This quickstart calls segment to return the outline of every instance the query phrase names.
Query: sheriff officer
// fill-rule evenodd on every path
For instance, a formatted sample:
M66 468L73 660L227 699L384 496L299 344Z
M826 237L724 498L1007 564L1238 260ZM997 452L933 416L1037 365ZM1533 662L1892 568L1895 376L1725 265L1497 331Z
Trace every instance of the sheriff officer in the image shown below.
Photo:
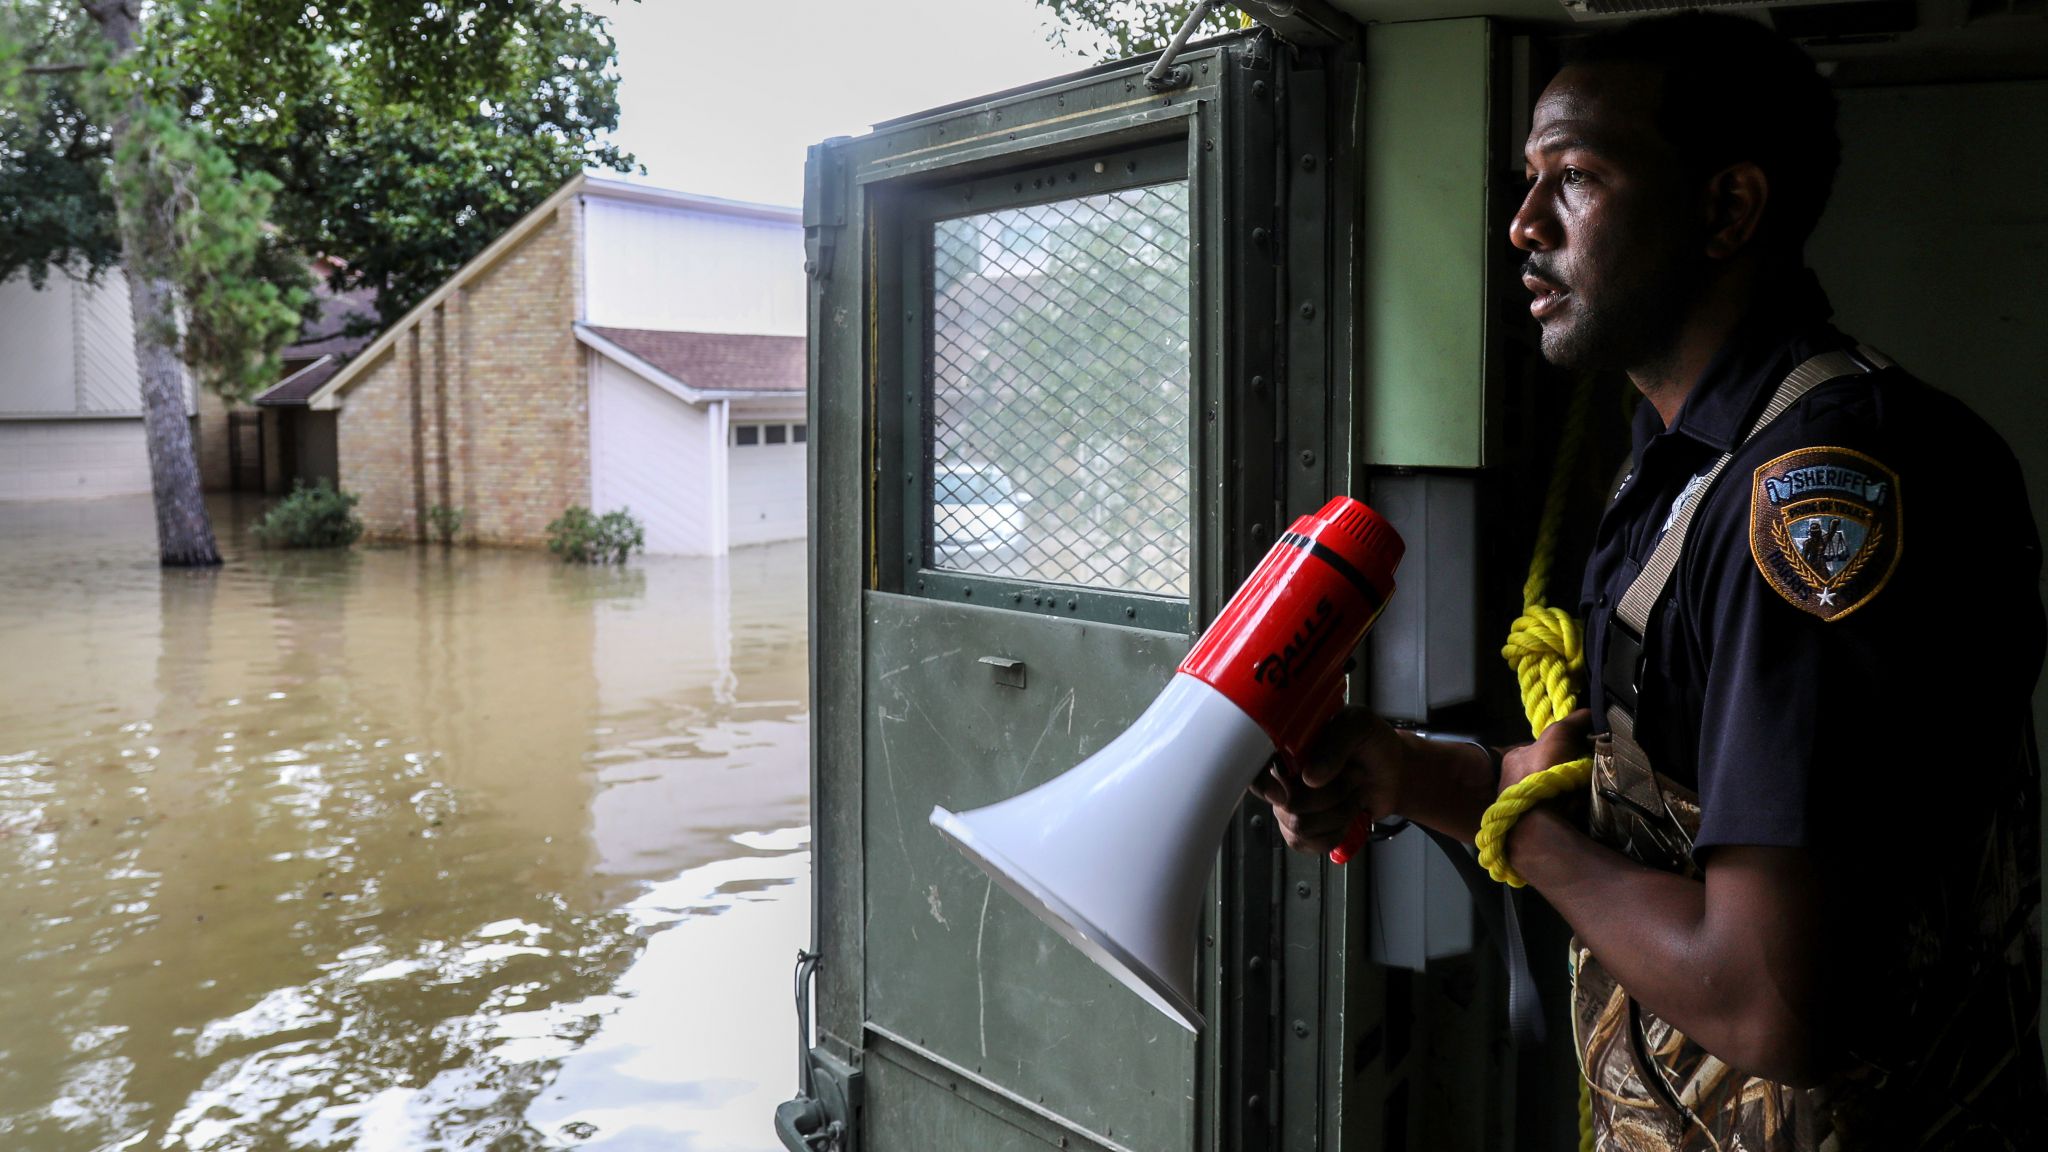
M1359 710L1345 713L1299 781L1269 774L1257 784L1293 848L1326 851L1356 814L1400 814L1468 840L1497 792L1533 772L1593 752L1588 793L1525 814L1506 838L1506 860L1573 928L1574 1033L1591 1086L1597 1145L1609 1149L2040 1149L2048 1146L2040 1036L2038 798L2028 701L2043 658L2039 544L2016 461L1998 435L1965 407L1829 325L1829 304L1802 257L1838 164L1832 94L1800 49L1753 21L1689 13L1594 36L1543 92L1526 146L1527 196L1510 224L1547 360L1577 372L1624 372L1640 392L1629 475L1604 507L1583 587L1592 706L1506 753L1416 739Z

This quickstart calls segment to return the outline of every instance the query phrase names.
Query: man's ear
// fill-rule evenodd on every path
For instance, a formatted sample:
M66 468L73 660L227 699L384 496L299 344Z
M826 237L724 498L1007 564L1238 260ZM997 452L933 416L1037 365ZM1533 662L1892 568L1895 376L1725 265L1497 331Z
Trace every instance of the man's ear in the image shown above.
M1712 259L1728 259L1749 245L1758 229L1769 199L1768 177L1759 166L1749 161L1742 161L1723 169L1708 181L1704 203L1707 230L1705 254Z

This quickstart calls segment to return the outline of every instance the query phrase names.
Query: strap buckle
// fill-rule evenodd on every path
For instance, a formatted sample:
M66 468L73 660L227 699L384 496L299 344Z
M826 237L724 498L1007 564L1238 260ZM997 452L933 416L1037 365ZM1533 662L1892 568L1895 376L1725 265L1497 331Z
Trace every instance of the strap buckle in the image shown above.
M1631 717L1636 716L1645 663L1645 641L1617 616L1611 614L1607 617L1601 675L1606 702L1622 707Z

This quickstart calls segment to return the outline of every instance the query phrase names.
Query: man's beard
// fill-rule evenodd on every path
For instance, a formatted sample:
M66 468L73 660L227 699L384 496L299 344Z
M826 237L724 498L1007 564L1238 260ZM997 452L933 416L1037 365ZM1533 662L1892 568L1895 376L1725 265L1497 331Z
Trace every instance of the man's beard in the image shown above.
M1666 359L1676 344L1683 321L1693 304L1700 279L1676 260L1637 263L1630 274L1606 277L1597 301L1570 287L1568 317L1543 325L1541 348L1545 359L1558 367L1579 371L1626 371ZM1533 256L1528 262L1532 269L1552 280L1547 264Z

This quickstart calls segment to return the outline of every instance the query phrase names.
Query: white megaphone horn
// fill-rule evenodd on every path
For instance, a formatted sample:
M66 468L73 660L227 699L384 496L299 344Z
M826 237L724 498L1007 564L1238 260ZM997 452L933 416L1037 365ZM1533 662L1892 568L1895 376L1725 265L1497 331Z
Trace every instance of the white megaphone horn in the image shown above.
M1215 853L1245 789L1275 754L1294 762L1342 703L1344 666L1391 595L1404 544L1391 525L1361 502L1339 496L1314 515L1295 520L1193 648L1163 692L1128 730L1081 764L1035 789L991 806L957 815L937 806L929 819L947 839L1048 924L1128 987L1193 1032L1204 1024L1194 999L1196 944L1202 897ZM1331 858L1341 865L1362 845L1368 827L1360 819Z

